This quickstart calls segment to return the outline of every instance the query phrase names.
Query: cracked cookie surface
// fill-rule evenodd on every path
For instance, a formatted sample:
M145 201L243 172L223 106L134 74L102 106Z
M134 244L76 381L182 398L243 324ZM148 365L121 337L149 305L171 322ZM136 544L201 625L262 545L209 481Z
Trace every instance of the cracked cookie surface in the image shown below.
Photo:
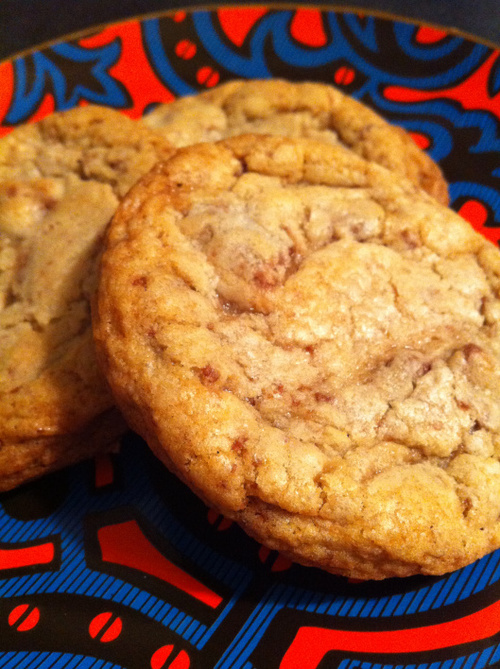
M326 84L307 82L298 83L275 79L267 80L232 81L205 92L160 105L143 119L145 123L161 131L174 146L184 146L200 142L210 142L237 135L251 133L305 137L336 144L340 143L365 158L380 164L413 181L443 204L448 204L448 191L447 184L437 164L423 151L419 149L410 136L400 127L388 123L366 105Z
M341 148L303 139L245 136L179 150L169 161L156 167L128 194L111 222L102 262L93 322L98 356L123 413L162 461L208 503L243 526L254 538L300 562L352 577L376 579L422 573L440 574L460 567L500 546L500 252L459 217L409 182Z
M171 154L166 141L154 132L124 117L118 112L98 107L86 107L51 115L37 124L20 127L0 141L0 490L8 489L44 473L93 455L124 431L125 427L96 363L91 331L89 300L94 288L97 262L103 231L127 190L160 159Z

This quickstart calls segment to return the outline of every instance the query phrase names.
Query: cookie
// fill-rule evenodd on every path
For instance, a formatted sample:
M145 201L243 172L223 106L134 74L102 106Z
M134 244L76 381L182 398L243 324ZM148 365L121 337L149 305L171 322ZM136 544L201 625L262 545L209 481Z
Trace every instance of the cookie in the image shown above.
M0 490L6 490L45 473L91 456L109 446L125 430L125 424L114 403L96 363L91 331L89 299L94 287L97 263L103 231L127 190L161 158L165 158L172 152L164 138L115 111L97 107L85 107L51 115L37 124L20 127L0 141Z
M296 561L346 576L367 579L448 572L471 562L500 545L500 252L455 214L409 182L339 147L304 139L245 136L184 148L141 180L120 205L107 234L93 318L98 357L119 405L132 426L145 438L156 455L209 505L240 524L252 537Z
M410 136L402 128L389 124L368 107L329 85L318 83L295 83L278 80L232 81L198 95L180 99L172 103L160 105L144 119L145 123L162 131L169 141L178 147L205 141L215 141L231 136L247 133L253 133L313 138L330 143L340 143L367 159L380 164L411 180L444 204L448 204L448 191L447 184L438 166L424 151L420 150Z

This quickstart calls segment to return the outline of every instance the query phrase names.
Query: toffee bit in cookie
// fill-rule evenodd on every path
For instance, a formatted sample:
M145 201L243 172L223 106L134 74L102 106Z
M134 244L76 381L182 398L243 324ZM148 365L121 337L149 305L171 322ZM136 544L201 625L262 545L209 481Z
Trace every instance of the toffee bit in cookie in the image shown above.
M424 376L431 371L432 365L430 362L425 362L417 369L416 376L420 377Z
M463 352L466 359L468 361L474 356L475 356L479 355L483 353L483 351L481 347L473 343L469 343L463 347Z
M231 448L232 450L241 455L245 450L245 445L248 441L248 437L244 436L237 439L232 443Z
M401 233L401 237L408 248L412 250L421 247L421 241L417 233L413 230L404 229Z
M332 395L327 393L319 392L315 392L314 397L317 402L332 403L336 402L335 401L335 397Z
M210 365L208 364L201 368L194 368L197 374L200 379L204 384L209 385L213 384L219 380L220 376L219 372Z
M469 497L465 497L467 498L462 499L462 513L465 519L468 516L473 507L473 503Z
M255 272L253 279L257 286L262 289L266 290L274 288L279 284L279 280L274 271L270 268L261 268Z
M135 277L132 281L132 285L135 286L140 286L146 289L148 285L148 280L146 276L142 275L142 276Z

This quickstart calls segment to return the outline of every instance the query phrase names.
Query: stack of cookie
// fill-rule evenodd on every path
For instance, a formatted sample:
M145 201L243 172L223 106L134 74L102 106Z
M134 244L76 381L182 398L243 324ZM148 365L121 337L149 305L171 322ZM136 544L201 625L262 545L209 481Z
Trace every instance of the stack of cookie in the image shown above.
M232 82L210 92L161 107L116 139L96 123L76 123L82 110L57 115L33 127L14 131L0 146L3 309L1 343L5 368L0 406L0 467L6 487L104 447L123 428L105 383L129 425L144 437L157 456L207 503L234 520L259 541L297 561L353 577L376 579L420 573L439 574L458 568L500 546L500 252L447 207L447 187L438 168L403 131L387 124L370 110L326 85L273 82ZM98 367L90 339L89 302L102 252L92 315ZM156 165L124 196L129 186L156 161ZM107 439L98 439L99 423L107 424ZM117 205L103 245L100 237Z

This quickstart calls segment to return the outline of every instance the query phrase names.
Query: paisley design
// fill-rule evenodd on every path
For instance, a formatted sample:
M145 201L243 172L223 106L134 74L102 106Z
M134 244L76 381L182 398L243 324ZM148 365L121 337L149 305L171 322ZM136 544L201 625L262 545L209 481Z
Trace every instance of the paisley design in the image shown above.
M120 55L120 44L114 41L99 49L87 49L70 42L61 44L14 61L15 85L12 103L5 116L4 123L13 125L24 122L34 114L44 96L49 94L53 96L56 110L65 110L76 106L82 101L114 107L127 107L130 103L130 98L124 86L118 83L108 70L116 63ZM71 79L66 76L66 72L71 72Z
M375 583L352 582L290 563L287 559L256 544L235 525L208 509L156 461L142 441L131 434L124 437L119 454L97 459L0 496L0 667L128 668L307 669L465 669L499 666L500 660L500 550L466 568L440 578L419 577ZM282 77L329 82L371 105L385 117L404 126L441 165L450 183L451 205L492 241L500 240L500 52L440 30L365 15L320 10L311 6L288 9L225 7L212 11L176 11L156 17L116 24L0 64L0 134L6 134L19 123L36 120L51 112L89 103L105 104L136 118L158 103L211 87L235 77Z

